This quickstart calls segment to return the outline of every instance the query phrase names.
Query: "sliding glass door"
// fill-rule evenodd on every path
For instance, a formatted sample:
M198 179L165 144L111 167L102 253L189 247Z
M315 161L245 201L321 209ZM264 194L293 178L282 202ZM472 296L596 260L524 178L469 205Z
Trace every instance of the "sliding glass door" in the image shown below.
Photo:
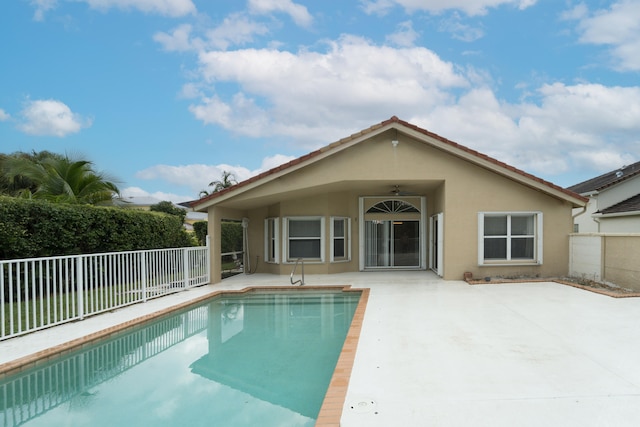
M420 222L416 220L366 220L365 225L365 268L420 267Z

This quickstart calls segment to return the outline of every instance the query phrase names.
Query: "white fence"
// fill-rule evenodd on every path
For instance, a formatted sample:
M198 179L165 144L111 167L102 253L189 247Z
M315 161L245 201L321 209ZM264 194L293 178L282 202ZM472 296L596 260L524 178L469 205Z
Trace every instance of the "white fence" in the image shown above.
M640 233L587 233L583 234L570 234L570 257L569 274L574 277L578 277L612 284L636 291L640 291Z
M197 286L209 283L209 246L68 256L0 261L0 340L20 335L47 327L81 319L85 317Z
M602 236L595 234L572 234L570 237L570 254L569 275L573 277L582 277L597 281L602 281L603 266L602 247Z

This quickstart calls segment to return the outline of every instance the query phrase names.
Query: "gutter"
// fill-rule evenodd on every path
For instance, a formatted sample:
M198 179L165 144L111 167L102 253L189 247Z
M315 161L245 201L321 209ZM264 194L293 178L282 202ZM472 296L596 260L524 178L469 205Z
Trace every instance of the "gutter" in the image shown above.
M611 214L595 213L593 215L594 221L599 222L595 219L597 218L604 218L617 217L632 216L636 216L640 215L640 211L626 211L628 212L609 213Z

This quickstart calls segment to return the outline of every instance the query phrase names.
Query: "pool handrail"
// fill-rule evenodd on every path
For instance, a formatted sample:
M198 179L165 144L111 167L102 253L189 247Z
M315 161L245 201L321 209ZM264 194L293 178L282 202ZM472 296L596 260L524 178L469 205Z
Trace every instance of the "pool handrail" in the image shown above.
M290 278L291 285L294 285L299 284L299 286L305 285L304 280L304 259L302 258L297 258L291 273ZM299 262L301 263L301 279L294 281L293 278Z

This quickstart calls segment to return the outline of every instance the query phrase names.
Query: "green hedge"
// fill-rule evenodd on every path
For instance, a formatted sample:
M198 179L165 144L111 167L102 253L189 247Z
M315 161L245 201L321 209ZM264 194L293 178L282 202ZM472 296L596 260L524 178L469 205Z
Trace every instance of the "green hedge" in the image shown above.
M243 250L243 230L241 222L235 222L223 221L221 224L221 234L220 238L221 242L221 252L224 253L234 252ZM208 221L200 221L193 224L195 234L199 244L204 246L206 243L206 237L208 234Z
M82 205L57 204L41 201L0 197L0 259L10 259L108 252L192 246L194 242L185 231L179 218L171 215L119 208Z
M243 230L241 222L227 222L223 221L221 224L221 252L223 253L234 252L243 250Z
M198 221L193 224L193 229L199 245L204 246L206 245L206 238L208 234L208 222L206 221Z

